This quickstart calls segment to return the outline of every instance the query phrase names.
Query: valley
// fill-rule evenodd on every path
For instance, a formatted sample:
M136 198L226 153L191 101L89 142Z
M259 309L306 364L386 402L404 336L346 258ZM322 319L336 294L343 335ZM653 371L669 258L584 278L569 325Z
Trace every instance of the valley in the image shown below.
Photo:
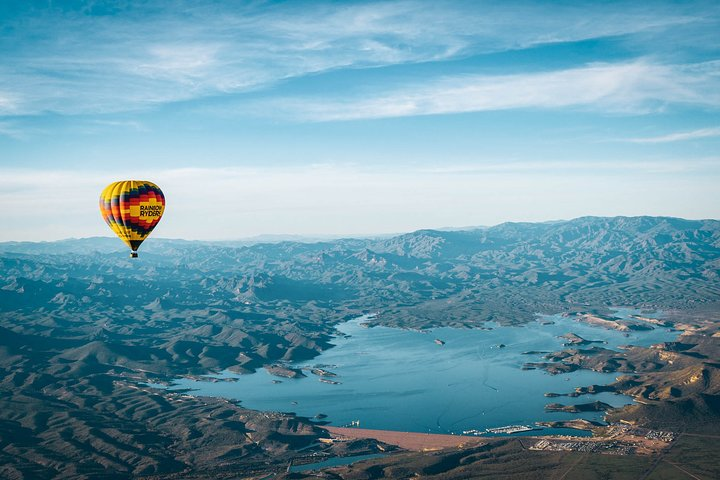
M608 385L585 385L547 393L590 396L599 391L623 393L639 401L635 405L607 411L607 421L680 433L666 458L702 479L718 473L716 442L697 443L691 435L712 435L720 423L719 345L720 297L720 222L648 217L585 218L550 224L505 224L485 229L450 232L425 230L386 239L352 239L315 243L288 242L248 245L154 239L143 246L140 259L128 259L115 240L99 238L45 243L0 243L0 476L11 478L97 477L204 478L281 474L292 458L328 448L323 439L332 438L319 421L289 413L260 412L237 402L141 386L230 371L241 375L268 369L279 374L277 381L295 381L292 365L310 361L331 348L338 324L374 312L367 325L422 331L444 328L479 330L494 325L522 328L542 315L565 314L568 318L599 319L619 335L648 329L673 328L675 338L652 345L608 348L588 334L563 339L572 345L525 359L530 367L553 373L591 371L618 374ZM468 465L507 461L507 472L559 471L576 461L573 452L527 450L524 441L511 438L471 447L426 454L407 452L332 470L341 478L366 478L382 471L387 476L416 471L426 476L461 477ZM390 451L393 447L371 438L333 444L323 455L360 455ZM640 311L632 321L614 319L613 307L628 306ZM685 447L704 459L690 464L671 453ZM573 471L596 471L593 456L585 458ZM621 455L610 468L627 469ZM661 468L642 461L631 468L649 468ZM449 347L435 345L429 337L430 352Z

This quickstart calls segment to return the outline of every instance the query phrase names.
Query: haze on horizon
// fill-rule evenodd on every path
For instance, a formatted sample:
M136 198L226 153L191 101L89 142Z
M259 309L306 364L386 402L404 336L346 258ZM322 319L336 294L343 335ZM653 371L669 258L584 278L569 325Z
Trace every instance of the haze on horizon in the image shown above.
M170 2L48 1L4 2L0 7L0 196L0 240L50 240L110 234L97 209L98 193L110 182L124 178L147 179L159 184L167 198L167 212L152 236L212 240L245 238L260 234L363 235L463 225L492 225L507 221L543 221L584 216L649 215L720 219L720 6L715 2L653 2L652 8L637 2L446 2L216 2L179 0Z

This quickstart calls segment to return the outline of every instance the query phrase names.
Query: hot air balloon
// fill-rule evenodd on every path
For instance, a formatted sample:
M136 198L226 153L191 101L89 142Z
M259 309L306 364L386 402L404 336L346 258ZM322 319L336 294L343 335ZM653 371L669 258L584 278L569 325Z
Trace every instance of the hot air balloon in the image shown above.
M119 238L125 242L131 249L131 258L138 258L137 250L142 242L146 239L162 217L165 206L165 198L159 187L150 181L126 180L112 183L103 190L100 196L99 204L102 217Z

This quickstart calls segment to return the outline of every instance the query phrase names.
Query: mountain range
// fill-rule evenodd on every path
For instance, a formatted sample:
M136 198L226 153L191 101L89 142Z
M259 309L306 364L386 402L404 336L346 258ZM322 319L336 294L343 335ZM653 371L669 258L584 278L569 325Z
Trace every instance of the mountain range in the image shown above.
M403 328L427 329L439 326L480 327L490 321L513 326L535 320L538 314L607 315L614 306L629 306L663 313L669 325L689 324L694 329L685 341L651 350L600 351L596 357L580 352L555 353L549 368L604 368L615 365L625 372L640 370L648 379L626 379L609 388L641 397L658 409L634 409L635 418L654 419L669 411L701 412L656 407L698 398L712 417L718 396L717 337L710 328L720 322L720 221L651 217L585 217L563 222L513 223L461 231L424 230L387 238L264 243L205 242L149 238L141 249L139 259L131 259L121 241L114 238L71 239L54 242L0 242L0 475L11 478L96 477L115 471L122 478L144 475L218 474L274 470L327 433L311 421L291 415L255 412L226 401L204 399L142 387L143 382L167 382L179 376L195 376L229 369L240 373L310 359L329 347L338 323L365 313L377 313L370 323ZM670 383L699 375L708 380L688 388ZM377 443L360 442L348 452L377 451ZM657 365L641 370L636 365Z

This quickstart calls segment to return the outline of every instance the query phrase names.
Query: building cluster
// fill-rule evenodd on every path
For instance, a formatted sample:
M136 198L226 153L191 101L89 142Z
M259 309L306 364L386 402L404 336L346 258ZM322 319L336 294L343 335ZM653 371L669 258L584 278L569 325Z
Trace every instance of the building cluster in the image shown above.
M648 430L645 436L645 438L653 440L660 440L668 443L672 442L675 438L676 434L673 432L662 431L656 430Z
M610 424L607 436L616 437L620 435L627 436L641 437L650 440L657 440L669 443L673 441L676 437L676 433L667 431L655 430L623 424Z
M602 441L584 441L580 440L576 441L544 439L540 440L530 447L530 450L545 451L568 451L609 454L616 455L629 455L635 453L635 445L614 440Z

